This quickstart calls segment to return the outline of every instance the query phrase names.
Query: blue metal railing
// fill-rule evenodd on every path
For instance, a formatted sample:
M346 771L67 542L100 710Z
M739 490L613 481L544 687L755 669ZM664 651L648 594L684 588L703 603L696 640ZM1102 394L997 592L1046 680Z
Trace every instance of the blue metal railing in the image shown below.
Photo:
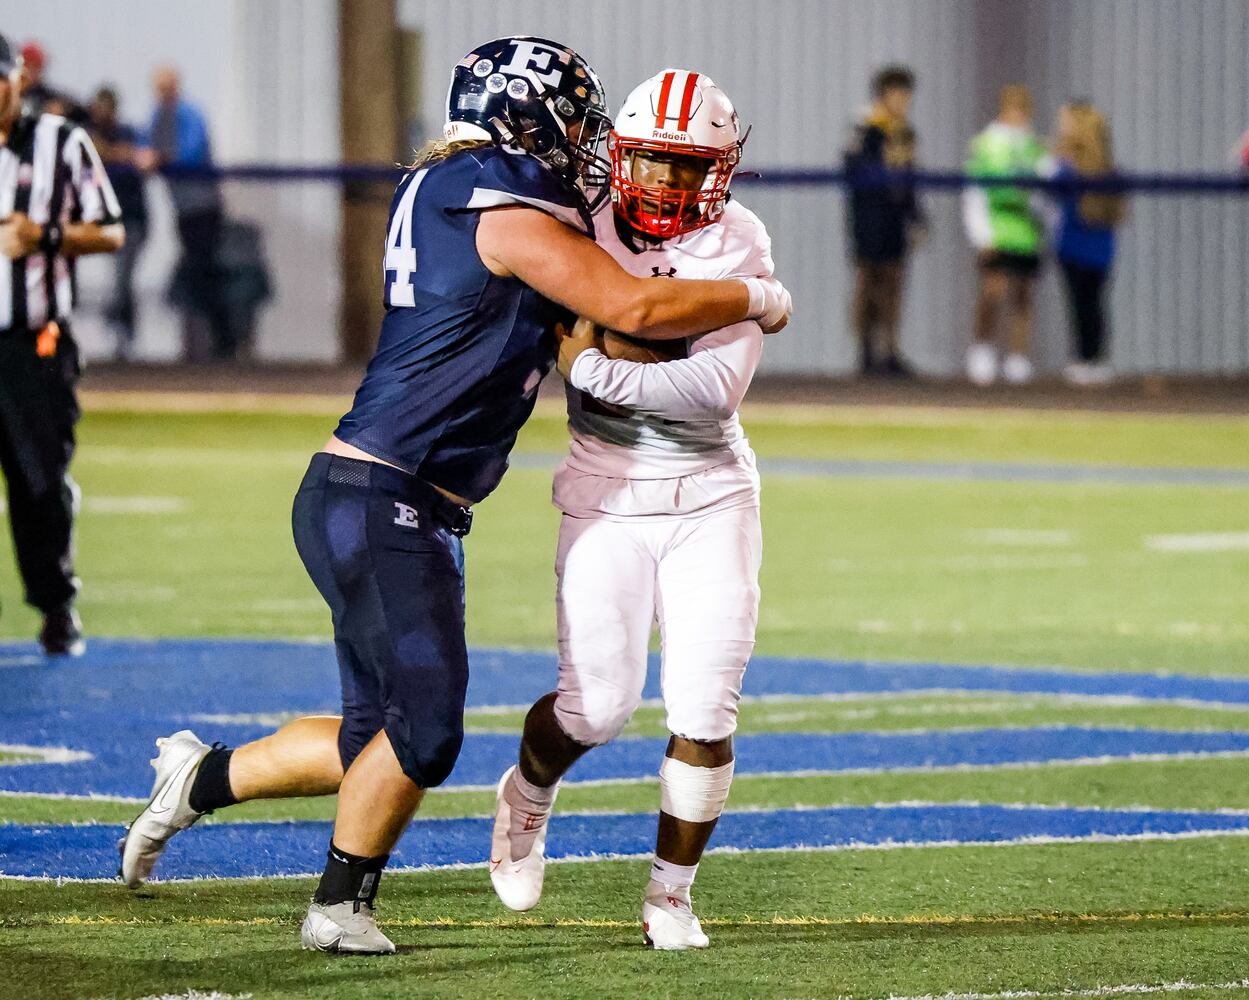
M1150 195L1171 194L1218 195L1249 193L1249 174L1229 173L1119 173L1096 178L1050 179L1032 176L973 176L954 171L920 171L908 172L862 171L852 174L840 169L774 168L739 172L735 184L783 187L828 186L875 188L908 183L923 188L955 190L971 185L1023 187L1065 195L1087 191L1101 191ZM371 164L309 165L262 164L241 164L212 168L167 168L161 172L170 177L250 181L335 182L396 182L404 168L397 165Z

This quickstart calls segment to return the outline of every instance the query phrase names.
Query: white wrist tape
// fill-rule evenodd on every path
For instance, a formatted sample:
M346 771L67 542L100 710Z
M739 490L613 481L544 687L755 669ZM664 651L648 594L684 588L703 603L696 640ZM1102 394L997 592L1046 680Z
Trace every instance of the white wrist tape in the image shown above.
M764 283L758 278L742 279L748 290L748 308L747 319L761 319L767 307L767 302Z
M709 822L718 818L722 812L728 796L734 772L734 761L712 768L700 767L665 757L659 770L662 811L680 820L698 823Z

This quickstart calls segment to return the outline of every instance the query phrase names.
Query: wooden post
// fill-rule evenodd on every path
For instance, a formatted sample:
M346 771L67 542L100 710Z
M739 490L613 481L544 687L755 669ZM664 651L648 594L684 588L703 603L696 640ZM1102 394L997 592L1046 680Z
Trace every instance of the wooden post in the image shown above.
M341 160L349 164L384 164L397 162L401 155L401 121L399 105L400 49L395 0L339 0L340 64ZM367 359L373 350L383 316L381 266L388 210L394 184L373 182L347 182L342 189L343 223L341 253L343 296L340 323L343 357L351 362Z

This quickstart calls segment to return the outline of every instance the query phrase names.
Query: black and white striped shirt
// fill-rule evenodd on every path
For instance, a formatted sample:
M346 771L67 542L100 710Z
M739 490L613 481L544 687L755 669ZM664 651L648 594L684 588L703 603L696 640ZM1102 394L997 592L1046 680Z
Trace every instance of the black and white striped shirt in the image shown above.
M85 130L57 115L21 115L13 125L6 144L0 147L0 221L16 212L25 213L34 222L44 226L51 221L64 225L89 221L106 225L120 222L120 208L101 161ZM62 255L37 250L12 262L0 257L0 331L39 330L52 320L68 320L73 304L73 262Z

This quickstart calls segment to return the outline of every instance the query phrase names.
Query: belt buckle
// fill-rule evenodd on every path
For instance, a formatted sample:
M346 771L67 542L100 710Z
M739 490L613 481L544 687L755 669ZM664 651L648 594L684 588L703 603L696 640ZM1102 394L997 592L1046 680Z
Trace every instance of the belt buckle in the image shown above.
M464 537L470 532L473 519L473 511L468 508L456 506L454 515L450 523L449 529L452 534L458 537Z

